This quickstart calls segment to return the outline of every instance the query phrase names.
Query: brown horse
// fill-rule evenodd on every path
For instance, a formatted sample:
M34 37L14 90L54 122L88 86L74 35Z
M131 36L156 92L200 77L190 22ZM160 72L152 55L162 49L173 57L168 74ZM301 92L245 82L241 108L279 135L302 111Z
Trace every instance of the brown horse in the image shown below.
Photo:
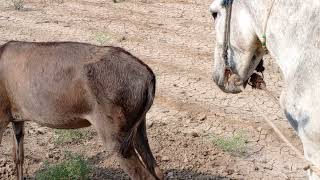
M163 179L161 172L150 149L146 133L146 114L153 102L155 91L155 76L151 69L137 58L121 48L106 46L97 46L89 44L72 42L55 42L45 43L23 42L8 42L0 47L0 143L4 131L8 124L12 122L14 133L14 159L19 180L23 179L23 168L24 154L23 149L24 121L32 121L47 127L65 129L81 128L93 125L101 138L105 146L117 151L121 166L129 175L133 179Z

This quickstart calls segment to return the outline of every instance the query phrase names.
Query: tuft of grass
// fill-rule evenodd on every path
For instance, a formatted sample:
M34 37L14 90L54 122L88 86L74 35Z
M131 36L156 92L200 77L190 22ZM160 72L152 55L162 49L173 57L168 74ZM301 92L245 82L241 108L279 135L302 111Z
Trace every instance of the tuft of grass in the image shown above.
M51 179L49 180L78 179L85 180L89 179L89 178L92 168L89 164L82 156L78 155L74 155L68 152L67 156L67 160L64 161L58 164L53 165L49 165L48 161L44 162L44 164L41 170L36 173L36 178L34 179L41 180L46 180Z
M107 33L102 32L98 32L94 34L94 37L97 42L101 45L104 45L111 40L112 36Z
M24 6L24 0L11 0L15 10L22 10Z
M221 149L226 152L229 152L233 154L244 155L244 154L246 150L246 139L243 133L237 133L230 137L218 137L214 136L213 135L212 140L215 146L219 147Z
M77 129L67 130L55 129L54 131L53 140L54 144L61 145L61 144L70 143L77 143L82 141L85 140L91 139L94 135L94 133L89 131L88 129Z

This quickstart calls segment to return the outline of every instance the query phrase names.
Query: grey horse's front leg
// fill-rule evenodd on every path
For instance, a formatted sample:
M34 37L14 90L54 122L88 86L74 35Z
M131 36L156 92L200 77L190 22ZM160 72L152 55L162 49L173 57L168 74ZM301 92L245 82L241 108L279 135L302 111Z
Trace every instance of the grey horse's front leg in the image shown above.
M13 144L14 144L13 149L13 153L14 161L16 166L17 180L23 180L23 172L24 154L23 142L24 138L24 122L13 122Z

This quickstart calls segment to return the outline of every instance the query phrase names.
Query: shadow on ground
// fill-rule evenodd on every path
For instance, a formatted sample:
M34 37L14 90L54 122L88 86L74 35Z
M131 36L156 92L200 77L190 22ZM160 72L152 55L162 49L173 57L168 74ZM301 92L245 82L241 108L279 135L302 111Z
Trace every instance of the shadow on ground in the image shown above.
M94 167L92 171L92 175L90 179L95 180L107 179L110 180L127 180L131 179L129 177L122 169L118 168L105 168L94 166L94 164L98 164L101 159L105 159L111 156L106 154L105 152L100 152L102 153L97 153L96 155L89 158L88 162ZM169 180L230 180L230 178L223 177L206 173L201 173L186 169L182 170L178 169L169 169L171 170L166 170L164 173L166 178L164 179Z
M127 180L131 179L129 177L122 169L118 168L107 168L97 167L93 165L96 164L102 159L104 159L111 156L106 155L106 153L99 153L94 156L88 159L89 163L94 167L92 171L92 175L90 179L95 180L107 179L110 180ZM166 170L164 173L166 178L164 179L169 180L230 180L230 178L223 177L206 173L201 173L186 169L182 170L178 169L169 169L171 170Z
M165 179L168 180L230 180L230 178L223 177L205 173L194 172L190 170L184 170L170 169L165 172ZM104 179L113 180L129 180L129 176L120 169L100 168L99 167L93 169L93 176L89 179L98 180Z

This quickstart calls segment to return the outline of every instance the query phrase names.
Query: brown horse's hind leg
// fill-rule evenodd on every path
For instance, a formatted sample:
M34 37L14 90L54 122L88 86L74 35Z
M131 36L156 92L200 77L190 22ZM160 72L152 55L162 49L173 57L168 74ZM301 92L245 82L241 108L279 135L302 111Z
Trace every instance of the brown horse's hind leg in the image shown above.
M13 138L13 145L14 143L13 149L13 153L14 161L16 166L17 180L23 180L23 172L24 154L23 144L24 134L24 122L13 122L13 129L14 133Z
M123 128L127 122L119 112L115 112L111 113L113 117L109 116L106 116L104 112L96 113L87 118L95 128L97 132L102 140L104 144L109 150L116 151L120 164L121 168L129 175L132 180L155 180L154 176L147 170L141 162L134 148L130 148L129 152L127 157L123 157L120 151L120 147L123 141L125 132L122 132L124 128Z
M121 167L128 173L131 179L136 180L154 180L156 179L144 166L139 159L139 158L135 150L133 149L132 148L129 152L129 157L124 158L120 153L119 155L119 159Z

